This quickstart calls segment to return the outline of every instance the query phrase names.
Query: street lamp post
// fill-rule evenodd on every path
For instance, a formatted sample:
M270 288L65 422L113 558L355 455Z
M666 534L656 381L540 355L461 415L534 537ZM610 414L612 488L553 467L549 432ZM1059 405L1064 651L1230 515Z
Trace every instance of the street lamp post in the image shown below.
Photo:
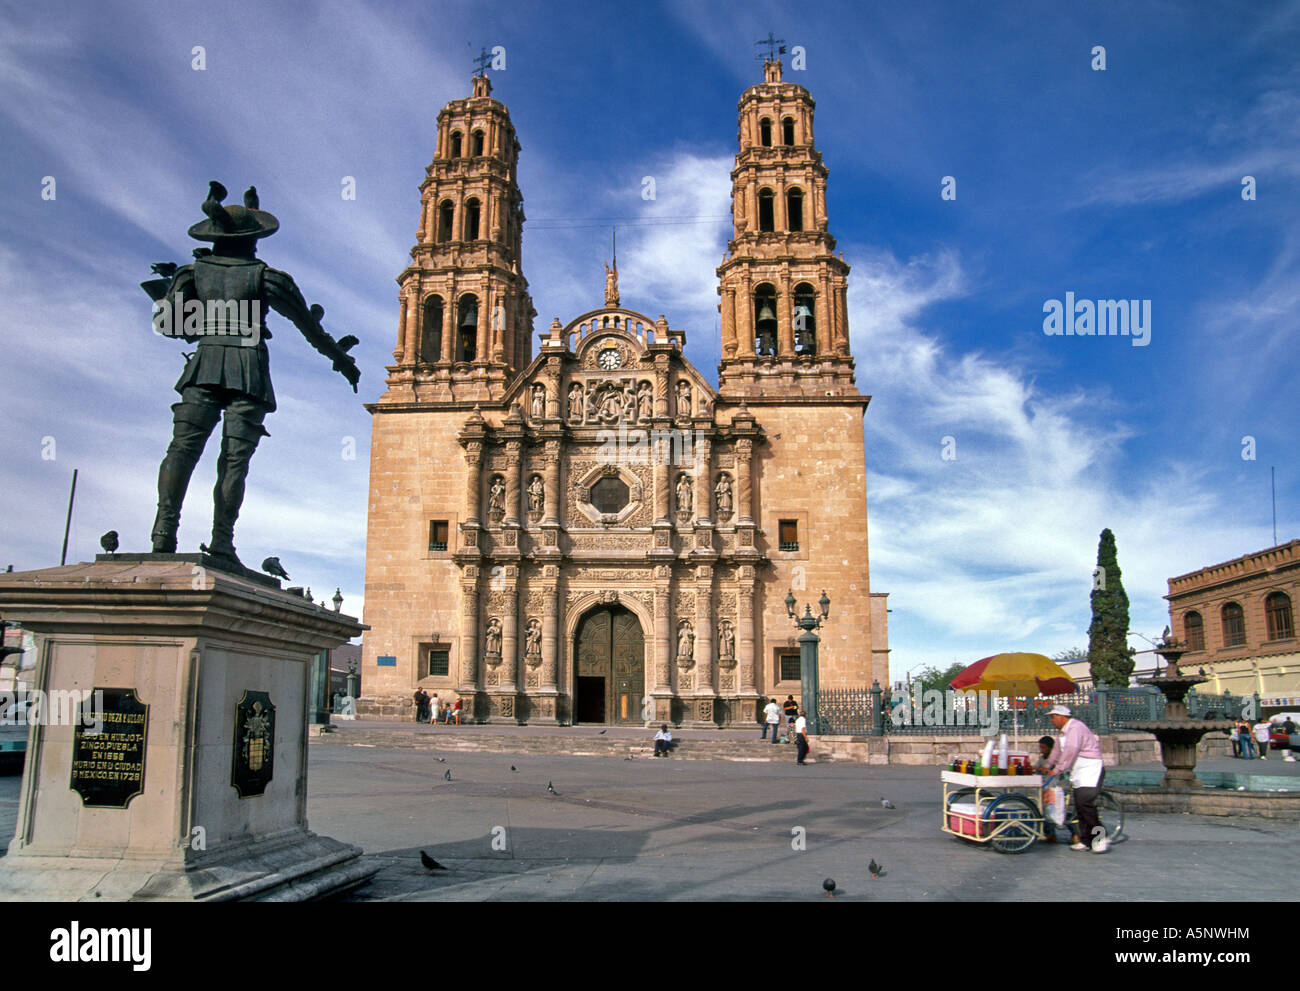
M815 632L829 617L830 600L823 589L819 603L820 615L813 616L810 605L806 605L803 616L798 616L796 600L790 590L785 600L788 617L793 620L796 626L804 631L799 637L801 665L801 706L807 713L809 735L821 735L824 730L818 709L819 675L818 671L820 639Z

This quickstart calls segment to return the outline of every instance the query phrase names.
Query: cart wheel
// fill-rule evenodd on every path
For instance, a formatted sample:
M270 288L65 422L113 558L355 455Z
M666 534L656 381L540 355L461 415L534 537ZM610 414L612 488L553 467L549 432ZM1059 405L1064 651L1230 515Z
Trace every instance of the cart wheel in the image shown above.
M1099 791L1095 803L1100 823L1104 827L1107 838L1112 843L1118 840L1123 829L1124 821L1124 812L1120 803L1113 795L1105 791Z
M951 793L948 797L948 808L955 802L969 798L973 798L976 793L976 789L962 789Z
M1042 816L1041 812L1033 802L1023 795L1011 793L1000 797L991 804L983 818L998 834L988 842L999 852L1006 854L1015 854L1027 850L1038 839Z

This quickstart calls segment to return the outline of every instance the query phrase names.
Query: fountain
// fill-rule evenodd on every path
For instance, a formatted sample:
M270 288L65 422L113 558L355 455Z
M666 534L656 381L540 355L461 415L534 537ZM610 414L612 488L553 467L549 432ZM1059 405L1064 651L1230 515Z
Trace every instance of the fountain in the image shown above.
M1231 720L1194 720L1189 718L1185 698L1193 687L1206 681L1206 677L1182 674L1177 663L1186 650L1185 646L1170 637L1170 628L1166 626L1162 639L1155 647L1155 653L1166 661L1165 673L1143 681L1159 689L1166 699L1165 717L1160 720L1123 723L1125 729L1149 732L1155 735L1161 746L1161 758L1166 770L1162 785L1166 789L1179 788L1194 789L1202 786L1195 774L1197 744L1205 733L1230 731L1234 725Z

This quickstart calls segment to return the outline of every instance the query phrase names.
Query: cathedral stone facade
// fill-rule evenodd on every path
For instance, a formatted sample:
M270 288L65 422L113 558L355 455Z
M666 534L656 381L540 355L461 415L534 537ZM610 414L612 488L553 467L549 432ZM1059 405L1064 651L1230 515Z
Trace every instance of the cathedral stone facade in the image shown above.
M606 269L604 305L564 322L553 320L532 354L534 312L521 260L522 198L515 179L519 145L506 108L493 97L487 76L475 76L471 98L450 102L439 115L436 153L423 183L421 220L411 262L399 277L401 318L386 391L374 405L366 571L363 715L412 719L415 689L461 700L469 720L492 722L752 726L767 696L800 695L798 631L786 611L790 590L802 608L828 593L831 616L820 632L820 684L826 688L889 684L885 595L869 589L863 417L869 399L855 387L845 297L848 266L834 255L826 208L826 169L813 145L813 99L772 61L739 102L739 150L732 175L734 231L718 273L722 357L717 388L686 359L686 331L621 305L616 270Z

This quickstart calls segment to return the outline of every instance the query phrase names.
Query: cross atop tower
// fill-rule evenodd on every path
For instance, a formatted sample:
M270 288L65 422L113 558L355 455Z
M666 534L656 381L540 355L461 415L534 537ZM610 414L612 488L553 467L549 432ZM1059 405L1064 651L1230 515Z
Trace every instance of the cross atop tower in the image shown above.
M487 68L492 61L492 56L487 52L485 48L481 48L480 54L476 56L472 56L472 60L477 66L477 70L473 75L486 78Z
M783 39L775 39L771 31L767 39L761 39L755 43L755 47L766 46L767 53L760 52L755 55L756 59L760 59L766 62L775 61L779 55L785 55L785 43Z

